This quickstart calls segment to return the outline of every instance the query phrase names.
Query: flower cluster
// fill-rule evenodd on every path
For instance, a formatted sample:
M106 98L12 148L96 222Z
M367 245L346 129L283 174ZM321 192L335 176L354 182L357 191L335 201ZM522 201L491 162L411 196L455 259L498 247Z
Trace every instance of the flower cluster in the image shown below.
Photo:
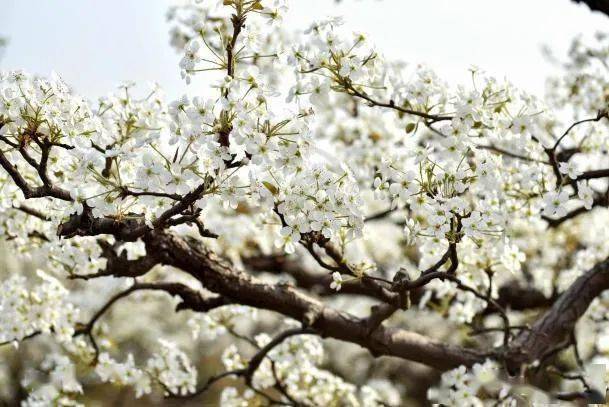
M158 381L168 393L184 395L195 391L197 380L197 372L185 353L178 349L175 344L165 341L160 341L161 347L161 351L153 356L147 363L146 369L148 373Z
M192 329L193 338L201 338L208 341L216 339L219 336L226 334L228 331L233 330L236 325L243 322L243 320L255 320L257 316L256 309L248 307L235 305L229 305L212 310L204 314L198 314L193 317L187 322Z
M140 397L151 392L151 378L146 372L136 366L132 354L128 356L125 362L119 362L111 358L109 354L105 353L101 353L98 358L98 362L95 368L96 373L102 381L123 386L133 386L136 392L136 397Z
M111 358L109 354L105 353L100 354L95 371L102 381L120 385L134 387L137 398L152 391L152 382L158 383L166 394L183 395L194 392L198 373L184 352L177 348L175 344L164 340L160 340L160 351L152 356L147 362L145 368L137 367L131 354L127 358L125 362L119 362Z
M19 341L26 337L43 333L52 333L60 341L70 341L74 332L74 326L79 314L78 310L71 303L67 302L68 291L55 279L38 270L38 275L42 282L32 288L24 276L14 276L3 282L0 286L1 295L0 302L0 342L6 342Z
M167 102L157 85L143 90L128 82L95 102L78 97L56 74L47 79L17 71L0 73L0 232L19 260L45 259L40 285L24 275L12 275L0 283L0 344L19 343L38 334L51 351L23 382L30 395L24 405L76 405L83 387L78 380L81 372L95 371L100 382L132 387L137 397L151 394L156 386L167 396L185 396L197 391L196 339L212 341L223 335L242 340L247 348L232 344L220 352L226 374L245 378L245 386L223 388L221 405L267 405L272 395L307 405L369 406L406 403L402 387L369 374L378 367L367 356L346 362L350 349L341 342L339 352L327 352L328 342L307 333L289 336L267 352L253 372L247 370L255 355L271 343L276 317L239 304L240 296L202 273L179 273L164 265L174 253L150 253L159 239L181 239L195 254L223 257L230 277L257 289L272 281L274 292L343 310L349 323L370 324L367 339L373 341L378 300L391 302L391 318L380 323L414 330L451 331L454 343L474 329L485 335L478 343L505 347L521 329L530 329L531 313L514 310L502 294L525 285L544 306L572 285L578 277L608 256L607 210L608 138L607 36L597 35L595 46L576 39L564 68L566 76L553 80L550 94L544 101L472 67L470 84L451 87L429 67L387 60L364 33L349 33L337 17L320 21L301 32L281 26L285 0L192 1L170 8L172 44L182 55L179 68L186 84L208 78L202 93ZM427 394L430 401L449 405L515 405L517 390L501 380L500 364L490 361L446 372ZM581 321L590 326L577 368L591 370L590 363L607 363L609 299L605 294L596 299ZM142 288L156 291L141 302L137 317L115 314L98 321L118 300ZM161 293L181 298L177 309L209 310L166 317ZM277 301L246 298L242 303L273 309ZM131 355L111 346L128 341L138 350ZM293 285L312 290L305 300ZM57 278L73 278L69 292ZM124 276L135 279L129 290L116 293L126 286ZM89 324L77 320L82 313L95 317ZM576 122L563 121L569 108ZM183 325L189 325L193 335L183 334ZM207 299L200 290L208 289L214 294Z
M28 398L22 404L28 407L41 407L50 405L65 406L85 406L77 401L73 397L83 393L82 386L77 379L75 366L67 356L53 354L48 356L42 363L40 367L42 371L48 376L48 382L43 384L28 394ZM23 381L24 387L29 388L33 387L35 376L41 373L32 371L30 377Z
M609 38L606 32L598 32L589 38L580 35L574 39L569 49L568 60L561 62L563 75L549 78L547 83L548 99L558 107L570 110L576 117L594 114L600 110L605 110L608 106L608 94L606 62L609 58Z
M189 83L194 75L200 72L222 70L228 62L226 53L227 47L233 38L231 12L240 19L248 19L248 24L241 28L237 39L242 46L231 46L240 63L259 65L272 63L271 57L276 55L277 47L285 33L277 28L287 9L285 0L247 1L203 1L190 0L182 4L170 7L166 17L173 25L170 33L172 46L184 53L180 65L182 77Z
M447 405L485 406L490 401L494 405L508 407L513 407L517 405L517 399L510 395L510 386L499 381L498 376L499 368L497 364L488 360L482 364L475 364L469 371L465 366L461 366L455 369L442 374L440 387L432 388L428 391L428 398L432 401ZM480 398L478 396L483 393L487 396Z
M353 385L328 371L320 368L324 358L324 353L321 341L318 337L309 335L299 335L288 338L269 352L255 373L252 382L253 388L261 390L273 388L280 384L286 393L299 402L312 405L378 406L388 403L399 404L400 398L395 389L391 385L387 386L380 382L372 382L358 389ZM222 393L221 399L222 405L232 406L249 405L260 395L250 390L239 393L234 387L227 387ZM241 369L246 366L247 360L240 354L235 346L231 345L223 354L223 362L227 370ZM270 342L271 338L264 333L255 338L259 348Z

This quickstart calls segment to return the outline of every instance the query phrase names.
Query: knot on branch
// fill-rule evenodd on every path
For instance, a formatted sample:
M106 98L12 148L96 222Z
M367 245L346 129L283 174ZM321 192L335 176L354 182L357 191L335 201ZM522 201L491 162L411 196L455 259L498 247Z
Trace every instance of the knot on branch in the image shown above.
M70 238L76 236L93 236L103 234L110 234L123 241L135 241L145 233L149 228L141 221L141 215L134 215L130 218L121 219L107 218L95 218L90 207L84 204L81 214L75 213L70 215L69 219L58 226L57 236L61 237Z

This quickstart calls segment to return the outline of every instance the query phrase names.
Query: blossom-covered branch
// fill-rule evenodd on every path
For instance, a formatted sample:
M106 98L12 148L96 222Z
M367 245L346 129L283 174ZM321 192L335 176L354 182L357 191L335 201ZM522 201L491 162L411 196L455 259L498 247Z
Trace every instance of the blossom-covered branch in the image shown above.
M467 84L451 86L428 67L387 59L365 34L347 31L338 17L319 21L300 31L282 23L287 6L280 0L187 1L170 9L171 43L181 54L180 73L195 95L167 102L158 86L143 90L129 82L94 102L80 97L57 75L45 78L18 71L0 72L0 234L18 262L42 259L41 270L8 273L0 279L0 351L19 357L27 354L35 371L14 374L27 389L27 405L72 405L85 400L91 386L129 386L137 397L207 397L207 392L221 387L220 405L370 406L433 402L449 405L508 405L590 397L607 389L592 372L598 364L609 364L607 228L609 179L607 116L609 46L606 35L598 34L590 44L576 39L545 99L535 97L472 66ZM201 349L217 354L222 366L212 365ZM425 401L419 400L425 392L408 386L432 383ZM531 388L530 395L514 384L513 374ZM410 374L390 375L397 364ZM0 375L0 389L15 388ZM48 358L27 350L49 349ZM554 380L538 380L537 374L551 373Z

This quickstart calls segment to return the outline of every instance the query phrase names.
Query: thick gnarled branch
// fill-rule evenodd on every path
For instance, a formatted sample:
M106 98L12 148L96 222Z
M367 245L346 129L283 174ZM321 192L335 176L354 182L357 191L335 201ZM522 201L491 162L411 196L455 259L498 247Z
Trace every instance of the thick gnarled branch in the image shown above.
M510 349L506 356L506 361L509 367L514 371L522 365L541 359L558 346L568 341L577 321L586 311L592 301L606 289L609 289L609 258L596 265L590 270L581 276L561 295L548 311L539 318L529 330L522 331L510 345Z
M274 311L302 322L304 326L310 327L323 337L329 337L357 344L369 350L373 355L380 356L384 355L400 357L425 364L440 369L449 369L463 364L470 365L484 359L484 354L476 351L439 342L421 335L401 329L379 327L371 333L366 325L365 321L350 314L333 309L287 285L264 283L227 265L213 253L203 248L194 246L172 234L156 233L148 235L145 239L148 251L163 263L179 268L195 277L208 289L237 303L263 309Z

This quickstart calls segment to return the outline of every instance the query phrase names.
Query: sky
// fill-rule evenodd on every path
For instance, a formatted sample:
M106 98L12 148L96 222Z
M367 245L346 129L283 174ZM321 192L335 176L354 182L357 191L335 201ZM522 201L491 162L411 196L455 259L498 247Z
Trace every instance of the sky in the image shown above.
M545 87L545 78L556 70L542 56L541 47L546 44L563 56L572 38L579 34L590 35L609 26L609 17L591 12L583 5L577 5L568 0L380 0L343 0L338 4L330 0L291 0L286 24L291 27L304 28L316 20L329 16L343 15L348 28L368 33L370 38L387 57L413 63L426 63L452 84L464 83L469 78L468 68L474 64L500 79L507 78L516 85L541 96ZM166 0L0 0L0 36L8 37L9 43L0 62L0 69L22 69L46 76L55 70L78 92L91 99L109 93L120 81L131 80L141 83L158 82L172 99L186 92L188 86L180 79L178 66L179 56L169 45L168 26L164 16L170 1Z

